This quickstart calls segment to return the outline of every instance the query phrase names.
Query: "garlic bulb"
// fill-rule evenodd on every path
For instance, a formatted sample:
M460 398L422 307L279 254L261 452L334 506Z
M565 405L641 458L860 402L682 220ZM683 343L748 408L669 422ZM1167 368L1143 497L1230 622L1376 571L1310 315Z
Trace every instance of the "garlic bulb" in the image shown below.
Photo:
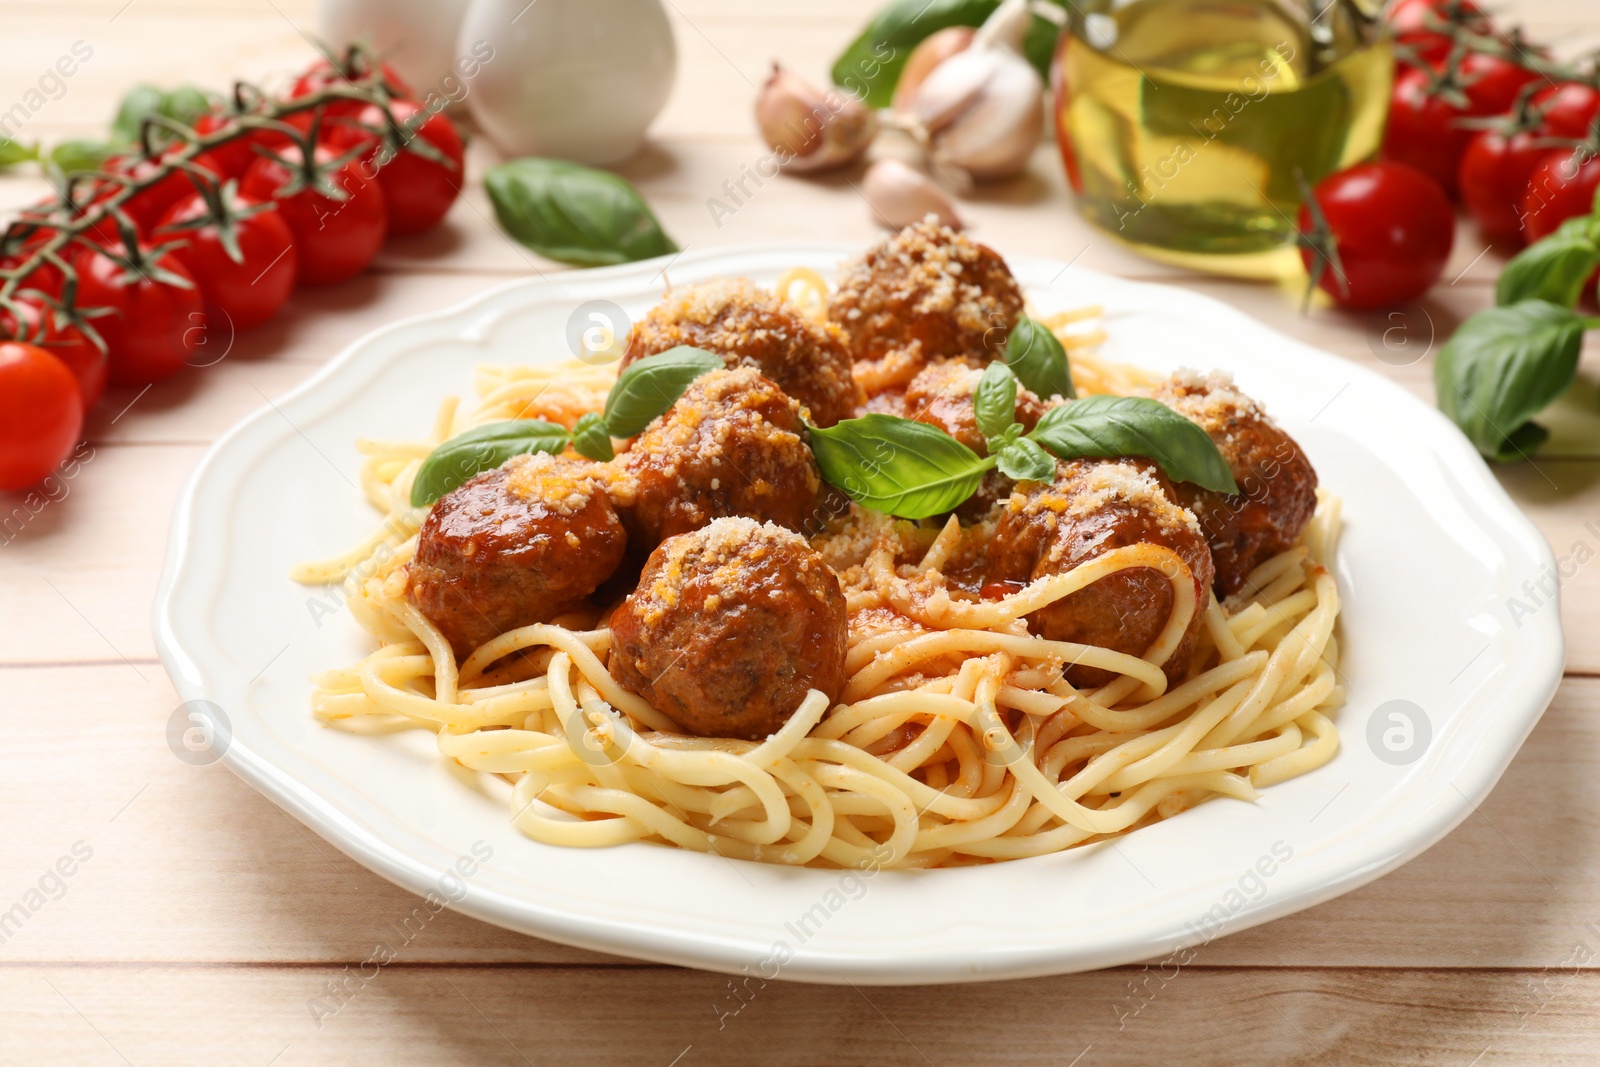
M920 42L912 52L902 70L895 87L891 107L894 111L904 112L930 73L946 59L968 48L977 30L969 26L951 26L937 31Z
M929 214L936 215L939 222L954 229L963 229L963 224L946 194L926 176L897 160L885 159L873 162L862 180L861 191L882 224L892 230L898 230L919 221Z
M1023 170L1042 136L1044 124L1043 84L1037 72L1021 53L1021 43L1029 23L1027 0L1005 0L975 33L970 46L941 61L927 76L902 112L913 133L928 146L934 167L953 170L977 180L1011 177Z
M876 115L857 100L834 89L822 94L803 79L776 65L756 101L756 120L765 140L778 156L779 166L796 172L816 171L844 165L857 159L868 147L879 129Z

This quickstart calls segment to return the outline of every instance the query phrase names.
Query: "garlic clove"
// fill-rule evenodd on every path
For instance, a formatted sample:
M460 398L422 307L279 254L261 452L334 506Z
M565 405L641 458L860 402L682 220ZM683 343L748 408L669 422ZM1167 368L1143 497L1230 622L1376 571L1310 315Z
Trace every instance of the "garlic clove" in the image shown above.
M962 229L964 225L948 195L926 176L898 160L885 159L876 161L869 167L862 181L861 190L881 224L892 230L898 230L919 221L929 214L937 216L939 222L954 229Z
M939 131L932 140L932 154L939 165L960 169L976 180L991 180L1011 177L1024 170L1042 138L1045 116L1042 88L1036 73L1030 65L1021 70L1008 66L999 71L959 118Z
M879 126L876 115L853 98L833 89L823 93L801 78L775 63L772 73L757 98L755 113L762 137L778 156L781 168L798 172L815 171L841 166L859 158L875 137Z
M1029 18L1026 0L1005 0L974 34L968 47L940 61L908 97L900 117L929 152L935 171L957 172L966 179L1009 178L1024 169L1040 141L1044 127L1043 82L1019 49Z
M976 31L972 26L950 26L935 32L918 44L909 57L896 84L891 105L892 111L908 112L910 104L928 75L945 60L969 47Z

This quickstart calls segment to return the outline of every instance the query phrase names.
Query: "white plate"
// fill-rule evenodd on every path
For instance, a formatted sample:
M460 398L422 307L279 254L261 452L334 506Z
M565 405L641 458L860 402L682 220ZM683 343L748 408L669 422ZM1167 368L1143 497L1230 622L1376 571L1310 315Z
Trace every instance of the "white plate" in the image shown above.
M660 261L507 284L455 309L402 322L361 339L303 385L220 439L194 473L177 508L153 625L163 662L185 700L219 705L232 728L223 758L238 774L359 862L419 894L444 889L471 916L553 940L658 961L770 975L782 959L781 977L815 982L928 983L1044 975L1142 960L1306 908L1357 887L1413 858L1458 824L1490 790L1549 701L1561 676L1564 646L1555 604L1512 618L1509 601L1554 565L1547 545L1444 417L1383 378L1269 330L1218 302L1180 289L1132 283L1043 260L1011 263L1039 312L1102 303L1110 353L1156 367L1228 368L1306 448L1325 486L1344 497L1347 526L1337 558L1348 705L1337 713L1342 749L1327 767L1267 789L1256 804L1220 798L1113 843L979 868L863 875L780 868L643 844L589 851L535 844L511 829L504 799L447 767L423 731L368 739L320 727L308 713L309 675L361 657L371 644L331 593L295 586L286 576L292 563L341 551L368 535L377 520L358 493L355 437L414 438L426 431L442 393L467 393L473 365L567 358L567 320L582 302L607 298L637 316L660 297ZM671 263L674 282L741 274L768 285L792 264L831 270L850 248L799 244L688 254ZM1410 750L1403 725L1389 701L1414 705Z

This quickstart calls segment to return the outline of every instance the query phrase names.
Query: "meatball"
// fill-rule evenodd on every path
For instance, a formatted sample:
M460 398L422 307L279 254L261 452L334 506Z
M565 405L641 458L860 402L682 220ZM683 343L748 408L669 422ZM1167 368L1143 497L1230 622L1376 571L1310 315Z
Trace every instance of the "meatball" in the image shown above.
M641 432L619 458L610 491L631 543L640 558L669 537L695 530L722 516L745 516L798 530L820 504L821 475L807 442L797 403L755 369L743 367L731 370L714 370L696 379L670 409Z
M638 587L612 614L608 666L615 679L689 732L702 736L762 740L782 727L812 688L836 701L846 682L847 609L837 576L801 536L778 526L745 518L721 518L698 530L668 539L651 554Z
M852 375L852 360L837 325L817 323L793 310L777 296L745 279L721 279L671 290L666 299L633 328L622 366L680 345L693 346L722 356L730 368L749 365L771 380L805 408L814 424L827 427L853 415L864 398Z
M870 394L907 384L931 359L961 358L981 367L994 358L1023 310L1023 294L1000 255L946 227L929 217L907 228L845 267L829 307L829 317L842 328L856 364L856 376Z
M1271 557L1294 546L1316 508L1317 475L1300 446L1265 414L1257 403L1234 388L1230 377L1217 371L1205 376L1182 370L1158 388L1153 396L1205 429L1228 464L1241 492L1233 495L1216 493L1185 482L1176 486L1178 501L1193 511L1210 546L1216 569L1216 593L1221 599L1242 590L1251 571Z
M548 620L579 603L612 574L623 558L626 542L625 532L601 483L595 464L539 453L514 457L497 469L477 475L436 502L422 525L415 557L409 566L408 594L420 612L438 628L461 658L507 630Z
M1177 649L1162 666L1171 684L1184 677L1201 627L1214 571L1210 551L1193 515L1173 501L1169 486L1153 464L1145 460L1059 462L1054 483L1022 483L1000 513L991 551L992 579L1019 583L1069 571L1116 548L1147 542L1173 549L1191 570L1197 600L1196 611ZM1102 646L1141 657L1154 642L1170 617L1174 600L1170 578L1155 568L1136 568L1111 574L1029 616L1030 630L1044 638ZM1093 687L1112 681L1113 673L1084 666L1068 666L1065 677L1076 686Z

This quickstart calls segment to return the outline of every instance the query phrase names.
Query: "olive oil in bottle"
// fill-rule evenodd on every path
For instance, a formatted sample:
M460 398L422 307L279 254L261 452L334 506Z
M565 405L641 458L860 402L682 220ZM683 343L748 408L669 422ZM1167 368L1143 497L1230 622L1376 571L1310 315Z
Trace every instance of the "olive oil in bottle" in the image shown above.
M1056 79L1056 115L1060 144L1079 210L1102 229L1156 258L1214 272L1261 277L1285 276L1299 270L1298 253L1290 242L1301 197L1297 170L1309 183L1375 155L1381 144L1393 73L1393 51L1370 18L1343 0L1088 0L1075 9L1069 31L1063 34Z

